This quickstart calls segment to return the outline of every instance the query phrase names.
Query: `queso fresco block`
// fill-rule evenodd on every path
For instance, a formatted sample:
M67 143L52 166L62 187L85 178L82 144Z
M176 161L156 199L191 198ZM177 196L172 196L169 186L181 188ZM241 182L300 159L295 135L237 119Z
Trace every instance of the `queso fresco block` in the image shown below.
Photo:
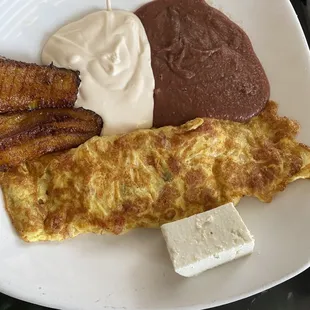
M231 202L215 209L181 220L172 223L166 224L161 227L174 268L177 273L185 277L189 277L197 275L204 271L252 253L254 248L254 239L244 223L238 212Z

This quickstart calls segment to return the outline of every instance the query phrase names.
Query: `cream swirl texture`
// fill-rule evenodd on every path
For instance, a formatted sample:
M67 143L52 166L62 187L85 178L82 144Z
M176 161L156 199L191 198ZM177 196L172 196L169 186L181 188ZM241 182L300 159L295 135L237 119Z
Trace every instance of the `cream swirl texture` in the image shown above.
M121 134L129 132L139 128L151 128L153 123L153 111L154 105L153 94L155 83L151 65L151 59L150 46L144 28L138 17L131 12L114 10L103 10L91 14L62 28L49 38L42 51L42 60L45 65L52 62L57 66L80 71L82 81L76 106L80 106L94 111L100 115L104 121L103 135Z

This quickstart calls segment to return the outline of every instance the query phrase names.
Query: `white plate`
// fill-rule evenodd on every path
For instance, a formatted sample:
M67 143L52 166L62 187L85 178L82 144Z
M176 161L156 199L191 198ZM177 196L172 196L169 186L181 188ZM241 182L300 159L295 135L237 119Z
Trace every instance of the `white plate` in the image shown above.
M193 279L184 279L173 272L160 232L153 230L140 230L121 237L85 235L63 243L35 244L26 244L19 240L11 226L4 208L0 205L0 291L18 298L56 308L77 310L116 309L166 309L170 308L201 309L235 301L268 288L290 278L309 266L310 256L310 224L310 193L308 181L300 181L292 185L283 193L279 194L271 204L263 204L253 199L244 199L238 208L251 231L256 237L256 252L251 256L215 269ZM245 29L249 35L270 79L273 99L280 103L280 112L299 121L303 127L300 136L301 141L310 144L310 65L308 48L297 18L288 0L213 0L212 4L220 8ZM47 37L62 25L85 14L104 7L105 0L0 0L0 54L12 58L28 61L39 61L40 50ZM114 8L135 9L148 0L112 0Z

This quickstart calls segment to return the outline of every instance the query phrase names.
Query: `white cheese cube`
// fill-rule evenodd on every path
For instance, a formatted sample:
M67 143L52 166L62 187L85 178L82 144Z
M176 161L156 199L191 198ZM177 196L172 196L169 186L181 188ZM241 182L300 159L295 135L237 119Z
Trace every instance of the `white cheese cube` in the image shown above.
M161 228L175 271L182 276L189 277L197 275L204 271L252 253L254 248L254 239L244 223L238 212L231 202L222 206L204 213L198 214L182 220L163 225Z

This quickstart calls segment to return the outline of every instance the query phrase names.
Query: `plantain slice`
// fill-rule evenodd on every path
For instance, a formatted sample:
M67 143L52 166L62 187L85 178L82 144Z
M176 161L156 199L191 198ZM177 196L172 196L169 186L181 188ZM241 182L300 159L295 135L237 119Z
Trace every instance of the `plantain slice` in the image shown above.
M17 113L9 113L0 115L0 139L6 138L7 136L11 136L20 132L26 131L35 126L43 125L48 123L59 122L66 120L79 119L87 122L91 125L98 127L102 127L102 119L95 113L91 111L80 108L73 108L51 109L47 108L38 110L21 112ZM92 121L96 120L96 122Z
M48 153L66 150L80 145L92 137L100 134L103 126L103 122L100 116L93 112L82 108L67 108L65 109L44 109L19 113L5 114L0 116L0 171L5 171L24 162L41 156Z
M35 64L21 62L0 57L0 113L12 112L30 110L45 108L60 108L73 107L76 100L80 83L79 72L74 71L62 68L58 68L52 65L48 66L42 66Z

